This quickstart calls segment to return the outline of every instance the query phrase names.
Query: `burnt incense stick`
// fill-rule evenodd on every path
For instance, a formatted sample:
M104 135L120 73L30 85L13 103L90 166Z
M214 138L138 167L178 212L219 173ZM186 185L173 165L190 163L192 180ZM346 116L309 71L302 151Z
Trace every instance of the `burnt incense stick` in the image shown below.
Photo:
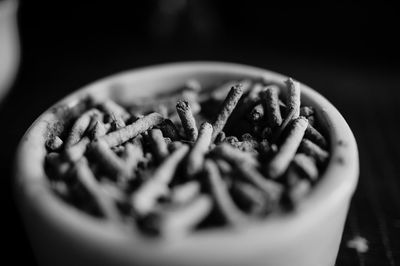
M198 132L195 119L192 112L191 108L188 102L186 101L178 101L176 108L177 111L182 123L182 125L185 131L187 139L191 141L195 142L198 136Z
M88 130L93 115L99 114L99 111L96 109L91 109L82 114L75 122L66 141L65 142L65 147L69 147L79 142L79 140L83 137L84 133Z
M300 114L300 83L290 78L289 79L285 81L286 85L288 89L287 105L288 111L293 113L292 115L292 119L296 119Z
M232 87L223 103L221 108L213 124L212 142L214 141L216 137L223 129L229 117L239 100L243 93L243 85L239 84Z
M217 166L214 162L210 160L206 160L205 165L205 171L207 179L210 185L210 189L214 199L215 203L228 224L234 226L240 226L244 224L247 220L246 216L241 212L235 204L230 195L226 186L221 177Z
M148 180L133 194L132 199L132 205L135 211L139 215L144 215L150 213L154 208L159 198L168 194L169 190L168 185L171 182L177 168L180 163L186 155L189 149L188 145L183 145L176 150L165 160L162 163L155 171L152 177Z
M99 138L103 141L110 147L112 147L120 145L142 133L148 130L161 123L164 119L160 114L156 113L152 113L142 118L123 128L119 129Z
M300 117L293 121L292 128L287 137L283 143L279 148L278 153L272 158L267 167L266 172L268 177L275 179L281 176L285 172L294 156L302 140L305 131L308 125L308 121L305 117Z
M269 126L273 128L278 127L282 124L282 118L280 110L279 102L278 87L276 86L269 86L264 89L264 90L260 92L260 96L263 101L264 106L265 105L267 112L267 117Z
M189 177L193 177L201 171L202 169L205 154L208 152L209 147L211 143L211 140L213 129L210 123L204 122L200 128L199 135L190 152L188 156L187 163L186 172Z

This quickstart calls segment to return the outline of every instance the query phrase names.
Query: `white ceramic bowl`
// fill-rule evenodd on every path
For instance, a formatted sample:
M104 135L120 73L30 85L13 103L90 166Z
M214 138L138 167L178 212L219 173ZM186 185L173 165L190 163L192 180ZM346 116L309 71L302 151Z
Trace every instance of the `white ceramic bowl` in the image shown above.
M16 158L16 194L35 254L42 265L161 265L165 266L192 265L220 265L319 266L333 266L336 258L350 201L357 183L359 171L358 153L354 136L340 113L324 97L302 83L302 103L315 107L318 117L329 136L331 147L331 156L329 164L320 181L296 211L285 215L274 215L242 230L221 228L193 234L186 238L173 241L147 239L139 236L131 237L114 228L110 228L101 221L83 213L65 203L52 193L47 184L47 178L43 168L45 153L45 140L54 123L60 119L58 109L75 106L83 96L92 94L98 97L109 97L121 103L127 103L137 97L175 89L191 78L195 78L206 86L222 80L244 77L258 78L262 75L282 85L286 77L277 73L254 67L229 63L207 62L188 62L148 67L111 76L91 84L70 95L42 114L29 129L21 141Z

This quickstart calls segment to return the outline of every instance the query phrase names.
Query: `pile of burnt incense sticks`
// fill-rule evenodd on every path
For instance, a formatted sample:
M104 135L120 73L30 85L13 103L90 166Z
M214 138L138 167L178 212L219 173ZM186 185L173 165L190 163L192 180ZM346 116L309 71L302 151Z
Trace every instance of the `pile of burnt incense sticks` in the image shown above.
M313 108L300 105L300 84L290 79L286 80L287 93L281 93L282 88L264 80L245 80L238 82L229 82L212 90L202 90L198 82L191 80L182 89L168 95L138 100L130 106L123 107L110 100L102 101L88 100L84 111L74 118L61 134L49 136L46 144L48 152L45 166L51 187L62 199L85 212L111 223L130 226L147 235L178 236L195 230L226 225L239 226L262 219L272 213L292 210L307 194L323 172L329 157L327 140L323 135Z

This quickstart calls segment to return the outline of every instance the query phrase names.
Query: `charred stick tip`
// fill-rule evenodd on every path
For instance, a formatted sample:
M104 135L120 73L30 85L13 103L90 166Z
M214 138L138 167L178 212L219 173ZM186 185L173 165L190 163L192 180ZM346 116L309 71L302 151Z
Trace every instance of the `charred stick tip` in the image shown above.
M176 106L177 112L181 120L182 125L185 131L187 137L189 141L194 141L196 140L198 136L198 132L196 124L196 121L194 117L190 106L188 102L180 100L178 102Z
M259 105L254 106L252 110L250 111L249 116L249 120L253 122L257 122L258 121L264 117L264 112L265 114L264 108L261 104L257 104Z
M58 150L62 147L63 143L63 142L60 137L56 136L52 136L45 142L46 146L49 150L54 151Z
M315 112L313 108L309 106L304 106L300 108L300 115L308 118L309 117L313 115L314 115Z

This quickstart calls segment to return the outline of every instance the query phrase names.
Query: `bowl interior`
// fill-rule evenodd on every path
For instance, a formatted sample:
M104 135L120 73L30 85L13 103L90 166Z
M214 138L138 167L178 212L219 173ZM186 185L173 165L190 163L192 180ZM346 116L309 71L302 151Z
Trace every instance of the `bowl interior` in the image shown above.
M225 80L247 78L258 78L262 76L282 86L287 77L264 69L229 63L203 62L192 62L163 65L124 72L93 83L66 97L48 110L35 121L22 139L17 155L16 172L18 196L23 205L29 205L30 210L38 215L54 222L54 226L68 234L81 234L88 241L93 243L104 242L110 245L121 245L121 251L134 249L150 256L156 252L172 256L176 253L192 256L202 256L196 251L201 250L212 256L220 256L214 246L224 246L233 252L243 250L242 246L245 241L251 241L254 247L248 256L252 256L264 249L278 249L298 235L320 225L318 221L331 215L329 210L337 208L346 203L345 210L355 189L358 177L358 155L355 140L346 122L336 109L326 99L302 83L302 103L313 106L316 110L317 115L329 137L331 149L331 156L329 164L321 179L312 192L299 207L298 211L282 215L273 215L262 221L238 231L228 228L202 231L179 241L172 241L167 245L160 245L156 242L136 236L128 236L115 228L111 228L100 221L85 214L66 204L53 194L47 184L43 167L45 152L44 143L46 138L60 121L67 118L66 113L80 104L80 100L89 94L99 98L110 98L126 106L138 97L149 96L174 90L190 79L196 79L206 88ZM146 246L152 246L151 253ZM237 241L239 236L242 241Z

